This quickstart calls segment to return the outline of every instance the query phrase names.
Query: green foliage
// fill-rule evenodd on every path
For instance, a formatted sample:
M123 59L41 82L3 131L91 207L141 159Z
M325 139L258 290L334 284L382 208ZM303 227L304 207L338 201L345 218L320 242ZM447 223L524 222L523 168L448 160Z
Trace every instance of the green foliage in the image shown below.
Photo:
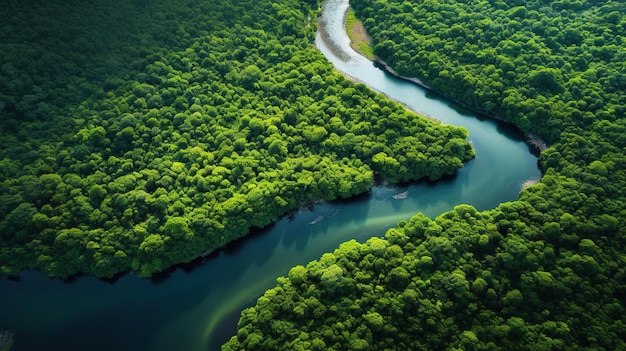
M436 124L409 112L401 106L339 75L312 45L318 2L298 2L293 0L242 2L202 1L184 5L171 1L152 2L146 7L136 2L99 0L89 6L75 6L53 0L37 6L11 0L0 15L0 70L0 95L2 150L0 161L0 273L13 275L24 269L36 268L51 276L68 277L82 272L106 278L131 270L147 277L178 263L185 262L247 234L251 227L262 227L299 206L323 199L347 198L369 191L375 176L394 182L436 178L452 173L474 154L461 128ZM397 161L392 165L377 166L372 157L382 152Z

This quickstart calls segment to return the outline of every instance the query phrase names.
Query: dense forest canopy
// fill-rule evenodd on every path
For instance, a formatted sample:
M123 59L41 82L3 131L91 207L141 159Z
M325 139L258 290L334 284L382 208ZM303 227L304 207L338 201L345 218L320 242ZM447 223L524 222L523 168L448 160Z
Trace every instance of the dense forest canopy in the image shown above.
M279 1L139 1L37 1L31 2L7 1L0 16L0 111L1 155L0 164L0 274L13 276L21 270L35 268L51 276L67 277L82 273L108 278L131 270L145 277L220 247L302 205L316 201L350 197L368 191L376 177L392 182L439 178L451 174L473 155L466 129L431 122L337 74L312 44L319 4L315 2Z
M429 85L473 106L512 121L523 130L536 132L551 142L558 140L559 134L569 126L588 127L595 121L606 120L622 125L626 103L626 77L623 73L626 67L626 51L623 44L626 39L626 4L620 1L529 1L525 2L483 1L403 1L366 0L354 2L355 11L362 17L375 45L375 53L395 68L400 74L420 78Z
M228 350L626 350L626 180L625 57L626 21L623 1L543 1L359 0L351 3L373 39L375 54L403 75L417 77L428 85L470 105L514 122L524 131L536 133L553 143L540 157L543 176L540 183L522 191L518 201L501 204L497 209L480 212L466 204L432 220L420 214L388 231L383 238L373 238L364 243L349 242L305 266L294 267L257 301L256 306L243 311L236 334L222 349Z

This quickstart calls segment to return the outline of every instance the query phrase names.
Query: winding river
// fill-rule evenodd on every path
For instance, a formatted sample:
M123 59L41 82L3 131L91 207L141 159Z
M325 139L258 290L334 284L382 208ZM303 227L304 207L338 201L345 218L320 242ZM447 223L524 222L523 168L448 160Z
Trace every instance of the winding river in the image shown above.
M190 350L215 350L235 332L239 314L242 308L253 304L264 291L274 285L276 277L286 274L292 266L309 262L334 249L342 242L352 239L363 242L372 236L382 236L388 228L418 212L434 217L462 203L468 203L481 210L495 207L502 202L515 200L524 183L540 179L537 160L521 135L506 125L486 119L432 94L413 84L390 76L350 49L343 25L343 15L348 5L347 0L327 0L322 16L329 34L322 39L319 34L315 43L338 70L403 103L411 108L450 124L465 126L469 131L477 156L453 177L436 183L425 182L406 186L377 186L369 195L346 201L319 205L282 219L271 226L192 265L178 268L162 281L144 280L132 275L123 276L112 284L88 277L81 277L68 282L48 278L37 272L24 272L19 282L0 278L0 331L8 330L15 336L14 350ZM332 51L325 42L332 42Z

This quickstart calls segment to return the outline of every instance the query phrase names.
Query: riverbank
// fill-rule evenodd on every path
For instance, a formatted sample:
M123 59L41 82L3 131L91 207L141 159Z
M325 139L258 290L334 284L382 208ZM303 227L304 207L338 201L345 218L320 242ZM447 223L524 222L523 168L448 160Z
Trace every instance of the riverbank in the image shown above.
M367 33L361 21L356 16L355 12L349 7L346 16L346 31L350 40L350 46L358 53L372 61L376 60L376 56L374 54L370 36Z
M423 83L420 79L412 77L408 77L400 75L390 66L384 61L377 57L374 62L379 68L398 78L418 85L431 92L441 96L463 107L488 118L503 122L516 127L513 123L499 116L491 114L484 110L470 105L443 92L435 89ZM527 143L535 150L540 153L547 149L549 144L535 134L528 132L524 132L520 130L520 131L524 136Z
M326 22L335 19L322 16L318 18L318 33L325 45L336 57L345 62L349 62L352 58L351 54L345 51L341 43L330 39L332 36L328 29L333 23ZM349 45L354 51L375 64L382 64L389 73L399 78L413 82L429 90L431 89L418 80L413 78L401 77L394 73L392 68L387 66L384 62L380 60L373 55L369 58L357 49L353 47L352 40L348 34L350 40ZM441 120L422 112L416 110L410 107L406 104L371 86L371 89L401 104L407 109L417 114L434 122L441 123ZM347 19L350 8L349 6L344 9L344 13L342 17L342 26L348 30L347 25ZM356 83L366 84L365 82L344 72L340 72L349 80ZM361 39L364 35L368 37L362 24L359 22L361 29L355 29L355 32L360 32L362 29Z
M318 33L321 38L326 44L328 48L336 57L345 62L349 62L351 58L350 54L343 50L342 45L336 41L331 39L331 34L328 30L328 26L329 28L333 24L328 22L336 19L331 17L321 15L318 19ZM347 7L342 18L345 27L345 22L348 10Z

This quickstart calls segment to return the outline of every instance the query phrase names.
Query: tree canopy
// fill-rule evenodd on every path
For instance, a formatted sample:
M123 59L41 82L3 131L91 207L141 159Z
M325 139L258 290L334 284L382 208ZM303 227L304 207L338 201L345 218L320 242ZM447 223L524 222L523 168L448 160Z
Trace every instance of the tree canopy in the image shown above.
M0 273L8 276L33 267L51 276L66 277L81 273L107 278L130 270L145 277L218 248L248 233L254 227L263 227L295 208L315 201L346 198L368 191L376 177L397 183L452 174L474 155L464 129L434 123L338 74L311 44L316 26L317 2L264 1L196 1L183 5L173 1L98 1L79 6L61 1L27 3L10 0L0 16L0 99L2 146L0 162ZM452 141L457 147L445 148Z

